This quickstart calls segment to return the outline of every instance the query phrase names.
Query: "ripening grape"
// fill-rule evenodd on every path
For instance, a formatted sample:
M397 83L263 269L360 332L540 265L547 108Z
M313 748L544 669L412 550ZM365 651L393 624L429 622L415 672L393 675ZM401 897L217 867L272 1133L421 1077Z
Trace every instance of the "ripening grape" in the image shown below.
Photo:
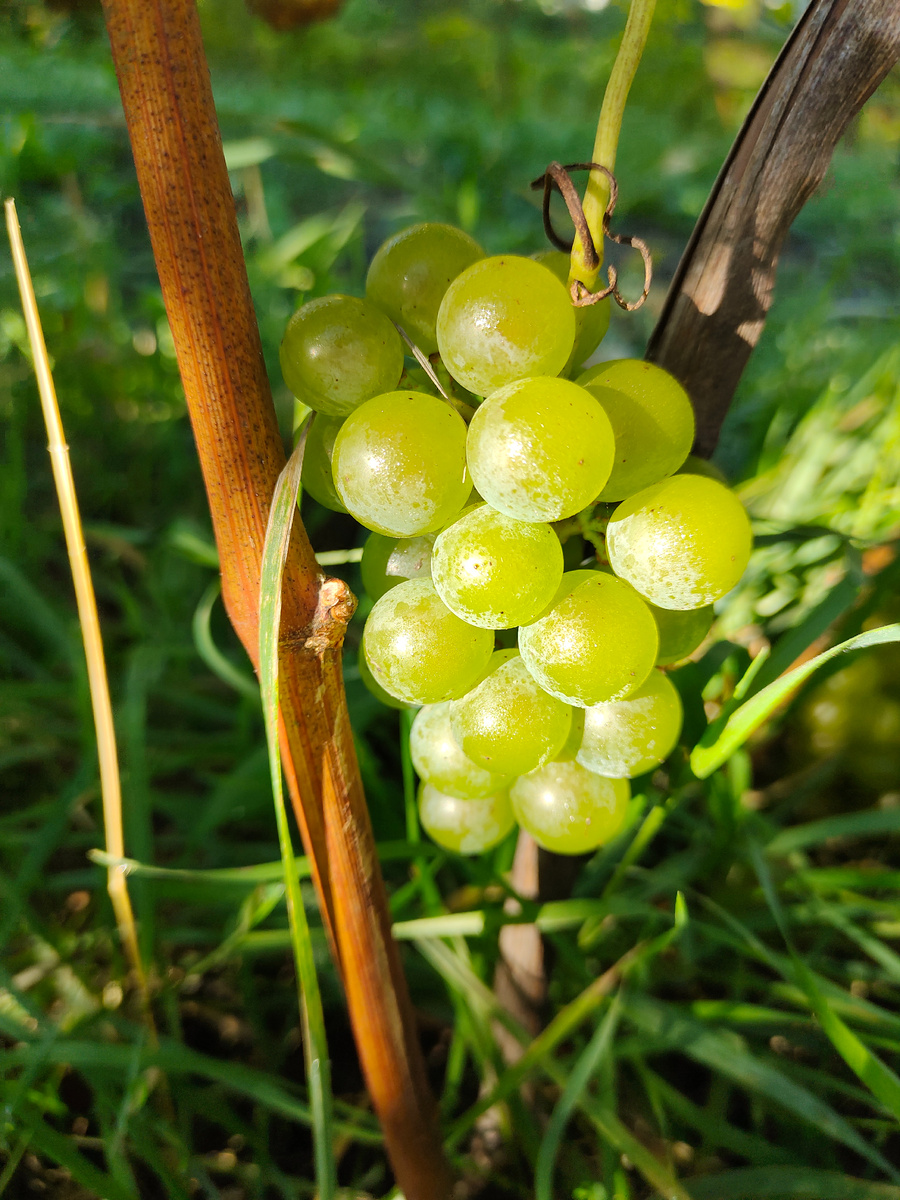
M516 650L502 650L494 653L485 676L472 690L449 705L450 721L454 737L467 756L482 767L511 776L522 774L559 755L568 738L572 723L572 708L543 690L528 671Z
M370 398L346 419L336 439L332 461L336 491L351 514L366 527L380 533L397 536L412 536L438 530L465 505L472 487L465 463L466 426L459 414L441 399L421 393L397 391Z
M360 567L363 587L372 600L377 600L390 589L406 579L415 578L431 578L431 557L436 534L427 534L406 538L391 537L372 532L364 544Z
M627 780L601 777L574 761L554 761L518 778L509 791L515 818L543 849L563 854L578 854L592 851L618 833L624 821L630 796L630 786Z
M493 650L493 636L490 631L470 626L451 613L439 598L430 580L412 579L398 584L377 601L367 619L363 636L363 646L367 662L376 681L387 691L399 699L418 704L433 704L456 698L470 689L485 670Z
M749 520L739 500L729 489L712 479L697 474L674 475L630 497L616 508L607 527L607 550L615 573L628 581L643 596L661 608L688 609L706 606L725 595L740 579L748 563L753 540Z
M589 305L573 307L576 324L575 342L568 361L560 374L567 377L587 360L606 335L610 320L610 299L608 297ZM552 271L568 291L568 285L571 258L569 254L555 249L549 249L535 253L532 257Z
M301 477L302 486L319 504L332 511L347 513L346 508L335 490L332 469L332 458L335 439L344 421L344 417L330 417L319 413L313 419L307 435L306 445L304 450Z
M410 734L410 753L414 767L423 780L442 792L463 799L482 798L507 788L511 781L509 777L474 762L463 752L452 731L449 702L422 707L414 718Z
M512 628L535 619L551 602L561 579L563 570L563 553L559 539L549 524L518 521L482 504L456 520L437 536L431 563L433 582L438 593L453 613L472 624L493 630Z
M280 361L285 382L296 398L314 410L334 416L346 416L367 399L396 387L403 369L404 350L401 338L388 318L371 303L345 295L332 295L306 302L290 318L280 349Z
M461 799L444 793L427 783L422 783L419 794L419 816L423 827L433 841L447 850L466 855L481 854L499 844L513 829L515 822L507 791L503 790L480 799Z
M439 307L449 284L467 267L484 257L483 249L467 234L452 226L439 223L424 223L409 227L385 241L371 260L366 281L366 297L405 330L411 340L428 356L437 350L435 326Z
M371 695L387 707L400 710L417 707L410 702L399 699L388 692L379 684L372 674L365 657L362 646L360 646L358 656L358 668L361 681Z
M586 708L601 701L625 698L645 681L654 664L658 646L658 633L651 612L635 590L613 576L596 570L565 573L554 605L542 618L519 630L519 647L524 663L540 685L562 701Z
M491 394L476 412L470 423L467 450L469 469L478 492L493 507L508 516L525 521L555 521L576 514L594 501L608 478L614 456L614 438L608 417L591 393L567 380L538 376L512 383Z
M608 481L599 495L600 501L619 501L674 473L685 460L693 443L695 426L692 406L686 392L674 377L654 364L636 359L621 359L591 367L578 378L577 382L593 394L604 408L613 428L615 439L615 459Z
M443 363L454 379L476 395L484 396L509 383L535 375L555 375L565 366L573 347L575 332L574 311L565 288L548 268L530 259L516 256L501 256L482 259L463 271L448 288L437 315L437 341Z
M656 622L659 634L659 647L656 660L658 666L670 665L681 661L689 656L703 642L710 630L715 615L713 605L687 610L678 610L661 608L647 601L648 606Z
M589 770L608 777L632 778L660 764L669 755L676 744L681 731L683 712L679 693L667 676L658 670L653 670L644 683L623 700L601 703L585 709L582 740L576 756L578 762Z

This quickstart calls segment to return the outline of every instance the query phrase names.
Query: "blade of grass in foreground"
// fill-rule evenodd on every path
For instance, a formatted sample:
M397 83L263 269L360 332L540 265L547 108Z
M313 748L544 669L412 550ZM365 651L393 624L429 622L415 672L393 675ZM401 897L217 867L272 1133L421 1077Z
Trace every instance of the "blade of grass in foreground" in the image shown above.
M105 834L107 852L115 858L124 858L124 834L121 787L114 727L100 626L69 455L14 200L5 201L7 227L47 432L52 471L57 490L84 645L98 753ZM141 958L133 911L124 873L117 867L108 867L107 886L125 953L137 981L146 1018L152 1028L146 978Z
M900 1121L900 1079L884 1062L871 1052L865 1044L833 1010L818 988L814 976L795 949L787 927L787 918L780 905L766 860L758 844L750 840L750 855L768 905L775 919L793 961L797 983L806 992L810 1005L827 1037L850 1068L884 1106Z
M579 1100L597 1071L602 1060L609 1052L618 1023L620 1012L618 992L587 1046L578 1059L571 1071L562 1094L554 1109L540 1146L535 1173L535 1200L553 1200L553 1170L566 1125Z
M775 680L733 711L722 725L712 723L691 754L690 766L698 778L705 779L726 761L799 685L821 665L840 654L876 645L900 641L900 624L891 624L858 635L824 652ZM754 663L747 673L754 672Z
M336 1187L336 1171L333 1151L332 1104L329 1062L322 1006L308 924L302 898L284 798L279 738L279 652L282 581L298 494L306 437L304 433L278 479L272 503L263 551L260 588L260 681L274 801L291 938L299 985L299 1000L315 1150L316 1177L319 1200L333 1200Z

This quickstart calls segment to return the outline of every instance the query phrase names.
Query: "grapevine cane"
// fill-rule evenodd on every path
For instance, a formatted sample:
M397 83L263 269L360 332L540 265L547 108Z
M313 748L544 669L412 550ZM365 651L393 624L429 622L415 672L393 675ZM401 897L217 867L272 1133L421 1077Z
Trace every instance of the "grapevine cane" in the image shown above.
M584 198L584 214L597 250L597 261L589 262L585 244L577 234L572 250L570 282L580 281L592 292L603 261L602 235L604 215L607 211L611 194L611 186L606 172L614 173L617 147L626 100L644 49L652 20L656 0L631 0L626 26L604 96L591 161L606 170L591 173Z
M199 453L222 565L224 601L234 626L254 664L258 661L258 602L261 553L270 501L284 457L264 368L195 6L188 0L104 0L105 14L148 224ZM399 1184L408 1200L444 1200L451 1192L450 1172L439 1141L433 1100L428 1089L408 993L390 927L386 897L352 743L343 692L340 647L354 601L343 583L321 577L304 530L297 522L285 571L281 639L281 733L286 775L343 983L362 1065Z

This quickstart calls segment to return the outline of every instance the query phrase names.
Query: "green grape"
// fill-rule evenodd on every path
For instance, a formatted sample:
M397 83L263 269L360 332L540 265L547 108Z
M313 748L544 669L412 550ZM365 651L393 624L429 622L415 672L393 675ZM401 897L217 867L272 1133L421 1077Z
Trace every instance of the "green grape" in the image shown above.
M430 578L432 551L436 534L426 534L408 538L389 537L378 533L371 533L365 543L360 564L363 587L369 596L375 601L399 583L409 578Z
M711 478L728 487L728 481L724 473L713 462L694 455L689 455L676 473L683 474L696 474Z
M607 413L615 435L615 459L609 479L599 495L601 502L622 500L673 473L682 465L693 443L695 424L693 410L686 392L674 377L655 364L635 359L621 359L592 367L580 376L577 382L593 394Z
M687 610L677 610L661 608L647 601L648 606L656 622L659 634L659 647L656 660L658 666L669 665L679 662L688 657L703 642L710 630L715 615L713 605Z
M443 400L422 393L395 391L369 399L347 418L336 439L332 461L336 491L351 514L366 527L383 534L404 538L438 530L464 506L472 485L465 465L466 425L462 418Z
M362 646L360 646L358 657L358 668L361 681L368 691L378 700L387 707L399 710L416 708L414 704L396 698L382 688L372 674L365 659Z
M543 849L562 854L580 854L594 850L618 833L624 821L630 796L630 785L626 779L605 778L588 770L576 761L551 762L519 778L510 789L510 798L515 818Z
M551 602L562 577L563 553L559 539L549 524L517 521L485 505L481 505L455 521L439 534L435 543L431 566L435 588L448 608L470 624L495 630L511 628L534 620Z
M280 361L285 383L297 398L314 410L334 416L346 416L367 399L396 387L403 369L404 350L401 338L388 318L371 303L344 295L331 295L308 302L295 312L288 323L280 349Z
M367 662L376 681L387 691L399 699L417 704L433 704L456 698L470 689L485 670L493 650L492 632L468 625L449 611L438 596L428 579L412 579L398 584L379 599L369 614L363 634L363 646Z
M568 361L560 374L568 377L574 369L580 367L596 349L607 333L610 321L610 299L607 297L591 305L573 307L576 324L575 342ZM531 257L551 270L568 291L569 287L570 255L559 250L549 249L535 253Z
M423 780L442 792L465 800L482 798L507 788L511 780L506 776L476 763L466 756L453 735L450 716L450 701L421 708L414 719L410 734L410 753L414 767Z
M504 840L514 827L515 822L507 791L503 790L479 799L461 799L444 793L427 783L422 783L419 794L419 815L422 826L433 841L445 849L464 855L474 855L484 853Z
M332 468L332 458L335 439L343 423L344 417L330 417L320 414L313 419L308 433L303 458L301 478L303 488L322 506L332 511L347 512L334 487Z
M739 500L730 490L714 480L698 475L675 475L641 491L617 506L607 528L607 550L614 572L631 583L640 594L661 608L686 609L703 607L726 595L739 581L749 560L752 543L751 524Z
M708 634L715 616L714 607L710 605L702 608L686 610L663 609L643 598L656 623L659 639L659 644L655 665L660 666L675 664L686 658L701 644ZM610 566L603 566L599 571L616 577Z
M519 648L525 664L540 686L564 702L586 708L602 701L622 699L644 683L654 664L658 646L657 627L647 606L633 588L612 576L596 570L565 573L554 603L544 616L519 631Z
M579 512L594 501L608 478L614 455L614 440L611 425L601 406L588 391L567 380L545 377L520 380L496 391L478 408L470 423L467 450L469 468L477 490L491 506L510 517L526 521L556 521Z
M488 665L488 673L470 692L449 704L450 720L454 737L467 756L481 766L506 775L520 775L556 757L566 743L572 724L572 710L570 706L550 695L538 685L515 650L496 651Z
M565 288L548 268L532 260L515 256L486 257L463 271L447 289L437 317L437 341L443 363L456 381L476 395L484 396L509 383L535 375L556 375L565 366L573 347L575 332L574 311Z
M366 279L366 297L404 329L411 340L428 356L437 350L435 326L439 307L449 284L467 267L484 257L484 251L469 235L452 226L438 223L425 223L412 226L386 240L374 255Z
M668 677L655 669L642 685L623 700L601 703L585 709L582 740L576 756L578 762L589 770L608 777L632 778L658 765L669 755L676 744L681 731L683 712L679 693Z

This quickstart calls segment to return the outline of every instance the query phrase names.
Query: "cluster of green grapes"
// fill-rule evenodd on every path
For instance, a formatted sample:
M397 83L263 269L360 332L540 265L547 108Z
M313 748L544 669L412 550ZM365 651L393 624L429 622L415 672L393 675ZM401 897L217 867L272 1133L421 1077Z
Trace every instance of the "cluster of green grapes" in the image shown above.
M704 639L712 621L712 604L739 582L751 550L750 524L740 503L721 482L699 469L680 474L694 439L690 400L677 381L658 367L636 359L608 362L577 373L606 332L608 304L574 308L567 288L568 256L487 256L468 235L449 226L423 223L396 235L379 248L368 271L365 301L337 294L302 305L288 324L280 355L285 380L297 398L316 412L305 450L303 485L323 505L350 513L371 532L361 562L363 584L374 601L363 635L361 673L377 693L396 705L420 706L411 733L411 758L421 778L420 821L435 842L461 853L479 853L502 841L517 821L541 846L564 854L591 851L612 836L623 822L633 777L664 761L678 740L682 715L678 692L659 667L684 659ZM406 367L399 328L417 353L421 367ZM582 570L585 529L596 552Z

